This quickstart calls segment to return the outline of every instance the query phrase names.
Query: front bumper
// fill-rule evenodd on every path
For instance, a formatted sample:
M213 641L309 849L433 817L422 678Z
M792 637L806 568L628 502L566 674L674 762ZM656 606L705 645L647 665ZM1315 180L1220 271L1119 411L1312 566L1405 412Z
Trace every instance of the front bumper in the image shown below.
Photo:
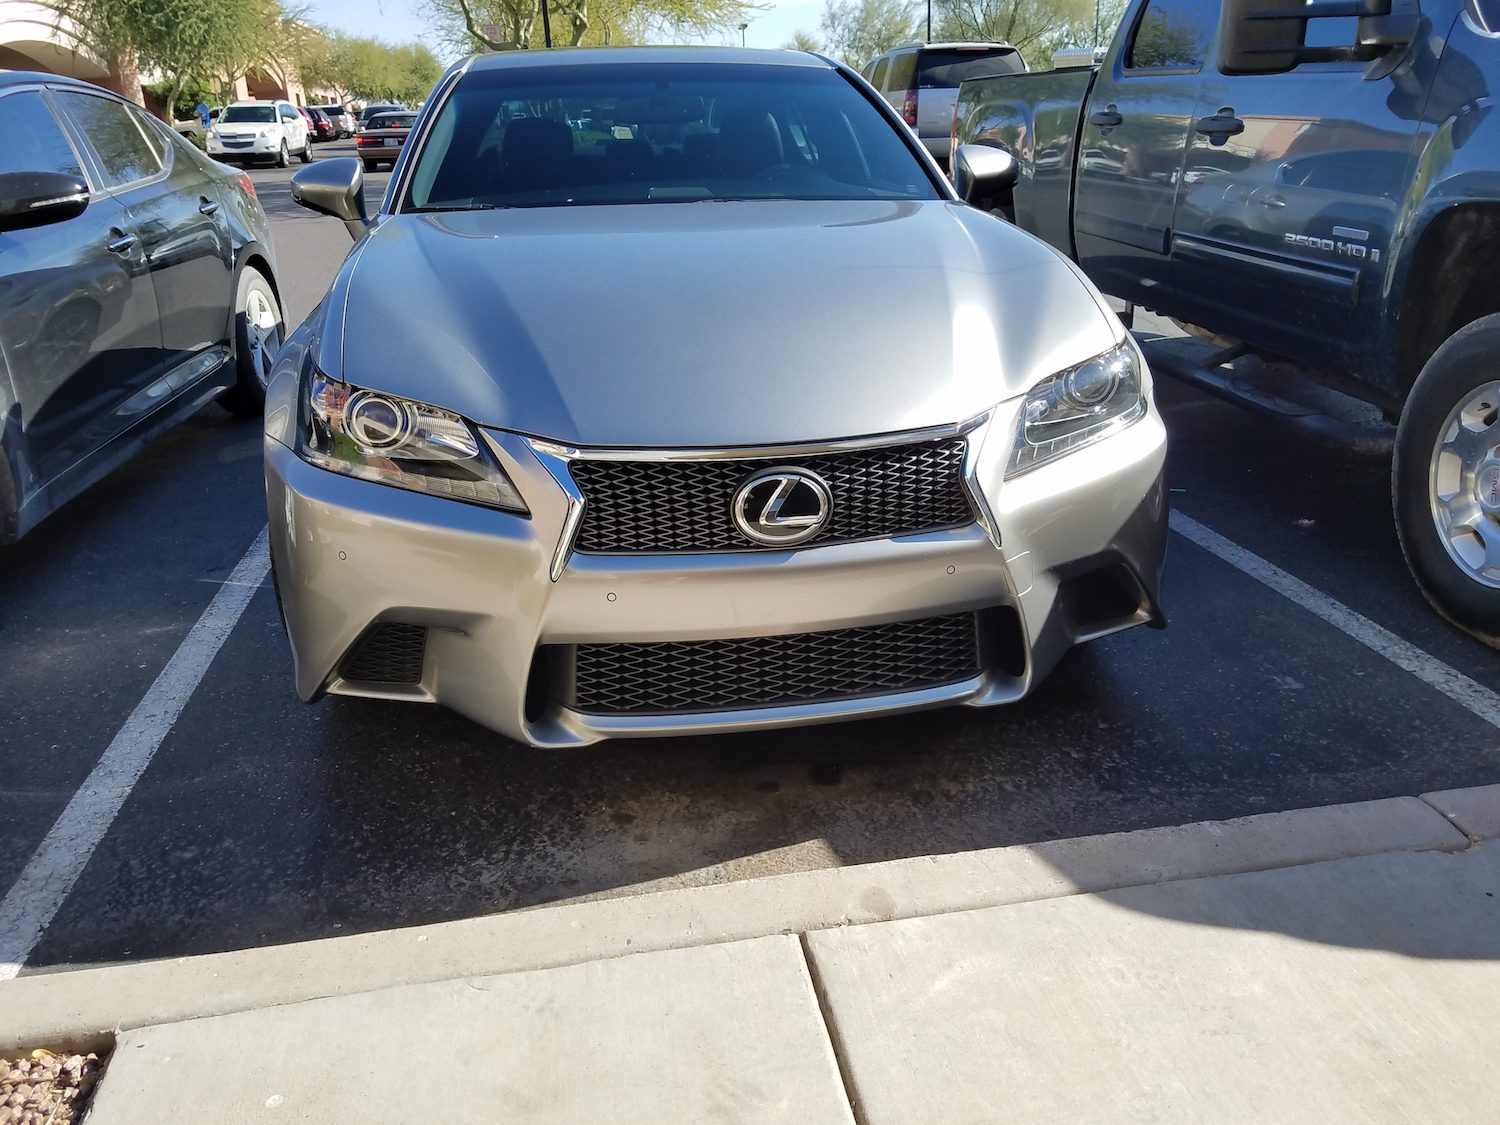
M223 139L211 133L206 142L206 151L211 156L225 160L248 159L275 159L279 153L282 138L272 136L251 138L241 141Z
M1074 643L1142 623L1163 624L1158 598L1167 527L1162 475L1166 434L1156 411L1107 439L1001 485L1018 403L1011 403L972 434L972 483L982 495L987 518L966 527L888 539L769 552L656 555L557 554L570 516L569 496L524 438L487 430L491 445L532 512L523 517L342 476L308 464L272 436L265 441L272 555L301 698L311 701L326 693L439 702L514 739L543 747L583 745L603 738L731 731L830 721L954 704L989 706L1026 696ZM578 645L713 640L798 634L908 621L967 611L983 614L987 658L972 678L933 687L809 703L687 713L595 714L572 708L547 668ZM374 625L421 626L427 634L418 677L400 686L347 680L339 668Z

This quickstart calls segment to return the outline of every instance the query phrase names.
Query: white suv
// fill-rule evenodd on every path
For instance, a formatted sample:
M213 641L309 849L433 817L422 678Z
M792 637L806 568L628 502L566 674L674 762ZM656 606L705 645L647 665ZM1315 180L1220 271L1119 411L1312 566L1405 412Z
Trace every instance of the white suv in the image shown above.
M280 167L286 167L292 154L297 154L304 164L311 161L311 137L307 121L292 102L279 101L243 101L230 104L221 111L207 137L207 153L220 161L243 164L255 160L272 160Z

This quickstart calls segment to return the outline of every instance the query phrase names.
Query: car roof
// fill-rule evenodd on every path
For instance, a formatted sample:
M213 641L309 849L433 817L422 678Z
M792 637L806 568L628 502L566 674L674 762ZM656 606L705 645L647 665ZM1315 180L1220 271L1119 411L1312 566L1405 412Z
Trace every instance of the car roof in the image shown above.
M229 103L224 108L229 108L245 106L273 106L285 103L288 104L285 99L248 99L244 100L240 100Z
M0 89L21 85L43 84L54 87L69 87L107 94L118 99L118 94L95 84L82 80L46 72L0 69Z
M937 42L910 44L885 52L885 54L893 54L905 51L943 50L964 49L1001 49L1014 51L1018 49L1007 42L957 41L947 42Z
M549 67L657 63L747 64L832 69L834 65L820 56L800 51L708 46L671 46L667 47L612 47L607 50L592 48L570 48L501 52L476 56L469 62L469 71L481 71L532 67L544 65Z

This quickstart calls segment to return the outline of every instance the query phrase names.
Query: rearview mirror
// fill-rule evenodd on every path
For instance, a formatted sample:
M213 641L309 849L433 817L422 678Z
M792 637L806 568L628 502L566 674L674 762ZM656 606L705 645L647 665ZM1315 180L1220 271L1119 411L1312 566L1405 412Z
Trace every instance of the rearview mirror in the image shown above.
M1008 192L1014 187L1018 179L1019 167L1015 157L1005 149L979 144L958 145L951 158L952 178L955 189L964 201L971 204Z
M73 175L47 172L0 173L0 231L11 231L61 222L82 214L89 203L89 189L85 182Z
M1282 74L1305 62L1371 62L1366 78L1382 77L1396 67L1415 38L1421 20L1416 0L1223 0L1221 19L1223 42L1218 70L1227 75ZM1309 19L1357 17L1356 42L1342 46L1306 46Z
M292 178L291 189L294 201L307 209L343 220L352 237L358 240L369 226L363 190L363 171L360 158L346 157L318 161L299 170Z

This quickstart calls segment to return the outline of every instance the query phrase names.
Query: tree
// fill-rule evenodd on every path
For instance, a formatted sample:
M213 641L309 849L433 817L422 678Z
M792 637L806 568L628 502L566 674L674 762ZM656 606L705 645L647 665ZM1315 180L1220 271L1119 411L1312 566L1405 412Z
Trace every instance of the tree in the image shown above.
M1061 41L1075 39L1086 24L1091 35L1094 8L1085 0L933 0L938 37L955 40L1005 42L1017 47L1033 68L1049 66L1052 50L1059 46L1079 44Z
M761 7L753 0L546 0L554 45L589 46L621 45L646 39L707 35L732 29ZM523 49L543 46L540 0L430 0L426 8L445 44L458 51Z
M823 51L823 44L816 36L799 28L783 45L783 49L819 53Z
M909 0L827 0L820 24L829 53L856 68L862 68L872 59L893 47L918 39L917 5Z
M237 75L260 54L270 28L279 21L280 11L273 0L218 0L208 5L199 0L57 0L55 9L61 18L85 29L106 57L127 53L138 56L143 67L163 72L164 113L169 113L190 81L217 82L224 74Z

